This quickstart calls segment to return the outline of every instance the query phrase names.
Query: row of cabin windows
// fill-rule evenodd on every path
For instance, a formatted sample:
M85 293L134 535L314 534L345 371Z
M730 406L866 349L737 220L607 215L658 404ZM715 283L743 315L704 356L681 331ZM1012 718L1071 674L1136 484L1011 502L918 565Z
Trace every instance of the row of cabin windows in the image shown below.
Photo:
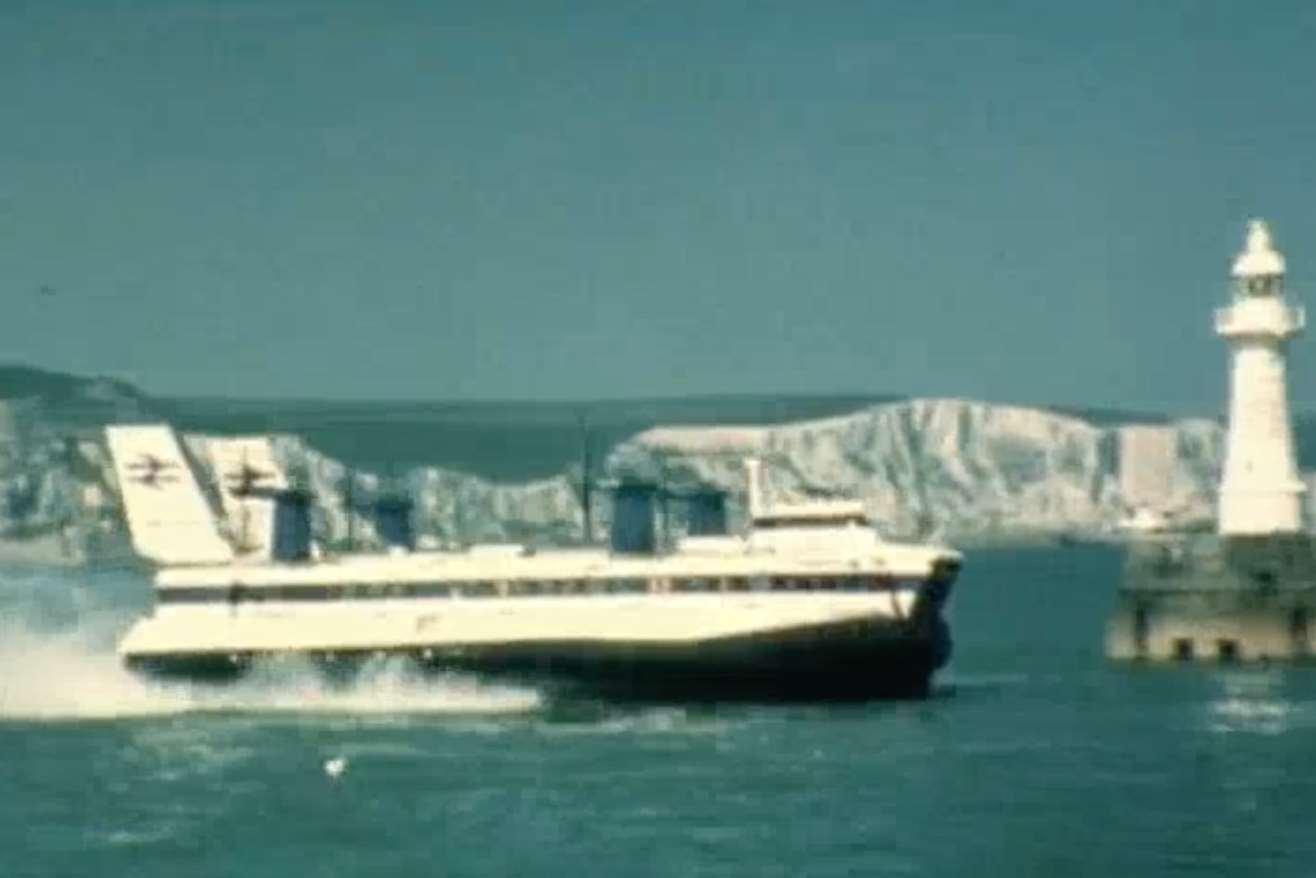
M891 589L891 580L869 576L799 578L791 577L756 578L734 577L654 579L630 578L621 579L480 581L433 583L396 583L376 584L252 586L234 585L226 588L204 587L178 587L162 589L157 596L163 603L257 603L267 601L296 602L451 597L475 598L617 594L794 591L870 591Z

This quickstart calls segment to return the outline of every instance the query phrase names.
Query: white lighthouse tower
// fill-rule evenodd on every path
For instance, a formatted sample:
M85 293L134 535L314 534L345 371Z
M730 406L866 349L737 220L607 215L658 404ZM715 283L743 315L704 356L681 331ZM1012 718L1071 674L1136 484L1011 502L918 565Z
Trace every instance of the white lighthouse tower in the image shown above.
M1227 447L1219 499L1218 530L1222 536L1251 536L1302 531L1301 496L1304 488L1298 474L1287 396L1285 350L1288 340L1301 332L1305 324L1304 310L1286 300L1283 285L1286 261L1273 245L1265 221L1255 220L1249 223L1245 247L1232 264L1232 304L1215 312L1216 332L1231 345L1231 387Z

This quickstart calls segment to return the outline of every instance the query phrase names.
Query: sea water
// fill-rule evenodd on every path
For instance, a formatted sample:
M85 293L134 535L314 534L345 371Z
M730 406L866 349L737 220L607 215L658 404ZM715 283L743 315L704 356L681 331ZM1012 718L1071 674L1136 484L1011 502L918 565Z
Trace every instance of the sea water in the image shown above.
M838 706L620 706L463 676L421 683L388 662L371 668L349 689L326 687L310 672L287 667L224 689L150 684L121 670L111 654L114 639L147 599L145 580L130 574L0 570L0 876L81 876L752 875L1160 875L1307 876L1316 873L1316 668L1114 667L1101 659L1101 634L1120 564L1110 549L971 552L952 604L956 654L928 701Z

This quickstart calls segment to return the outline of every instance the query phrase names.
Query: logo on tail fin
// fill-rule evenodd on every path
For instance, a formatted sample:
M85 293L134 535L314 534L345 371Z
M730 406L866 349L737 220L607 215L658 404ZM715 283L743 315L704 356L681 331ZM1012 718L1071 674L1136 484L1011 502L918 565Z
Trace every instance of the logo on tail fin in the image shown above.
M162 483L178 481L177 476L170 473L178 466L146 452L138 460L127 463L126 468L132 473L135 480L145 485L156 486Z
M144 558L162 565L221 564L233 561L233 549L221 534L215 512L200 487L177 436L168 425L118 425L106 427L106 439L115 468L124 509L135 550Z
M263 488L268 488L267 482L275 478L275 473L251 466L244 458L238 468L225 474L229 492L236 496L241 497L259 494Z

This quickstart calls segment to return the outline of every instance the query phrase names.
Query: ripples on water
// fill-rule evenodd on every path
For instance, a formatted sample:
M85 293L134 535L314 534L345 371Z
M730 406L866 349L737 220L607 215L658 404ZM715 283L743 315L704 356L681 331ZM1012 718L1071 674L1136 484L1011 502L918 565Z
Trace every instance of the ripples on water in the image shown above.
M1309 834L1316 787L1306 770L1316 736L1316 687L1306 669L1113 669L1099 658L1100 633L1118 561L1111 553L1081 552L974 554L955 602L957 657L925 702L832 707L626 708L463 677L422 684L391 663L376 664L349 687L327 687L293 664L228 688L153 685L120 669L112 643L143 601L145 584L126 576L0 572L0 857L0 876L557 874L670 875L948 875L953 874L1310 875L1316 849ZM336 781L324 771L331 758L346 768Z

